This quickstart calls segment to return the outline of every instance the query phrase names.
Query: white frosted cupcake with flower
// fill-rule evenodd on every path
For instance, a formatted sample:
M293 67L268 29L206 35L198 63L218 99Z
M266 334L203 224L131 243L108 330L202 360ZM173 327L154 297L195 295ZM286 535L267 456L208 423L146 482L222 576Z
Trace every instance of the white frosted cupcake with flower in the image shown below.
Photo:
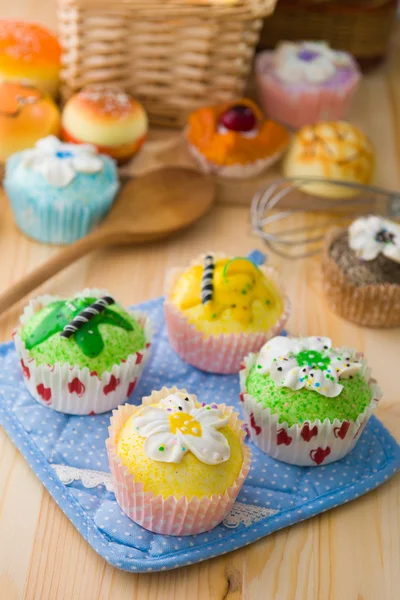
M256 77L260 101L264 110L268 117L290 126L296 128L322 120L339 120L345 117L360 79L360 72L354 58L348 53L331 49L327 43L305 41L301 42L281 42L275 50L260 53L256 60Z
M94 147L88 144L77 145L63 143L53 136L49 136L38 141L34 148L14 154L7 160L4 186L11 203L17 225L27 235L41 242L56 244L66 244L71 243L84 236L105 217L110 208L119 188L117 169L114 161L107 156L99 154Z
M327 233L322 263L323 277L323 286L327 302L332 309L342 317L359 325L371 327L400 327L400 224L377 215L371 215L357 218L348 229L334 227Z
M317 466L339 460L352 450L375 408L381 394L362 355L349 348L334 348L330 339L325 337L292 338L277 336L265 344L259 353L247 355L240 375L243 410L251 439L260 449L278 460L302 466Z
M211 529L221 522L231 509L249 471L252 453L244 443L245 434L237 415L232 408L222 405L200 403L195 395L174 387L154 392L148 397L144 398L141 406L123 405L113 412L109 430L110 436L106 442L116 499L124 513L134 521L148 530L168 535L192 535Z

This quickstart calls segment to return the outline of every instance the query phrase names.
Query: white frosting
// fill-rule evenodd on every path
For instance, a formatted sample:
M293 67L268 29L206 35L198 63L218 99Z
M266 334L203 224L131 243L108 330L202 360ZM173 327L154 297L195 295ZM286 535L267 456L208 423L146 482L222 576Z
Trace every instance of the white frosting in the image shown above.
M394 262L400 263L400 226L396 223L378 216L367 216L355 220L349 228L349 247L354 250L359 258L365 261L369 261L373 260L381 253Z
M257 127L252 129L253 130L245 131L235 131L227 129L226 127L220 124L219 123L217 130L218 134L224 135L232 132L241 135L242 137L251 139L256 137L259 133L259 129Z
M71 183L77 173L81 173L92 174L100 171L104 168L102 161L98 155L95 147L89 144L71 144L63 143L54 136L49 136L38 141L33 149L27 150L23 153L22 165L26 168L41 174L45 177L49 184L55 187L64 187Z
M302 42L298 43L290 42L282 42L276 49L274 57L274 64L277 76L286 83L298 83L302 82L315 83L323 83L332 79L339 68L344 67L348 67L353 65L351 58L347 53L332 50L326 42ZM301 58L301 53L309 53L313 56L312 60L305 60Z
M148 457L156 461L179 463L185 454L190 451L202 462L210 465L214 465L227 461L230 457L230 447L224 435L216 430L227 425L228 420L219 409L208 405L198 407L194 396L177 392L166 397L156 406L146 406L133 418L133 422L139 434L146 439L144 449Z
M355 352L344 349L333 349L331 339L323 337L293 338L278 336L267 342L261 349L256 366L257 372L264 374L269 374L277 386L298 390L305 388L330 398L338 396L344 387L337 381L353 376L363 367L355 358Z

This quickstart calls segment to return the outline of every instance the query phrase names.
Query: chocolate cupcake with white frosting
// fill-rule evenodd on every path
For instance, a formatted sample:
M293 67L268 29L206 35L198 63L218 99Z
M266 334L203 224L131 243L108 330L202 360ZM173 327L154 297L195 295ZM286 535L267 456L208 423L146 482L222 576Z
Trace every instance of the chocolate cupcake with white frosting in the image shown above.
M326 239L322 266L323 270L323 285L328 303L333 310L346 319L360 325L372 327L391 327L400 325L400 226L393 221L377 216L372 215L355 220L348 229L335 228L329 231Z

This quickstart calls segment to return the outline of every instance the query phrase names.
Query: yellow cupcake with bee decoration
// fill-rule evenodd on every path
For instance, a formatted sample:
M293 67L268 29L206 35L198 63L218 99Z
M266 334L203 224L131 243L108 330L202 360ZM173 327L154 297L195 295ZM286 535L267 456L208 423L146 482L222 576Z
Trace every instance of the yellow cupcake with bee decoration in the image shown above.
M270 267L258 266L250 259L241 256L229 257L219 253L209 253L199 257L186 269L174 269L170 272L167 284L165 307L166 322L170 344L185 362L202 370L215 373L236 373L240 370L243 357L250 352L258 351L265 342L282 330L289 315L289 302L281 285L276 271Z

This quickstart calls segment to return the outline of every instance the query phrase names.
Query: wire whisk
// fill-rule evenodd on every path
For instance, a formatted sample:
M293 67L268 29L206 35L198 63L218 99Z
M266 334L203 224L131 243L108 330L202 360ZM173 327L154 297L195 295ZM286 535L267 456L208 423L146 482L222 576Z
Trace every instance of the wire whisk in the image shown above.
M255 194L251 204L251 221L253 231L260 236L271 251L284 258L297 259L310 257L320 252L327 228L339 218L348 220L361 214L379 214L393 218L400 217L400 193L375 186L322 178L283 178L276 180ZM351 197L341 198L323 198L310 193L310 184L322 182L329 185L348 188L354 192ZM300 222L305 220L294 216L312 212L323 212L332 213L326 217L322 213L317 225L310 227ZM289 228L276 231L276 223L289 218Z

